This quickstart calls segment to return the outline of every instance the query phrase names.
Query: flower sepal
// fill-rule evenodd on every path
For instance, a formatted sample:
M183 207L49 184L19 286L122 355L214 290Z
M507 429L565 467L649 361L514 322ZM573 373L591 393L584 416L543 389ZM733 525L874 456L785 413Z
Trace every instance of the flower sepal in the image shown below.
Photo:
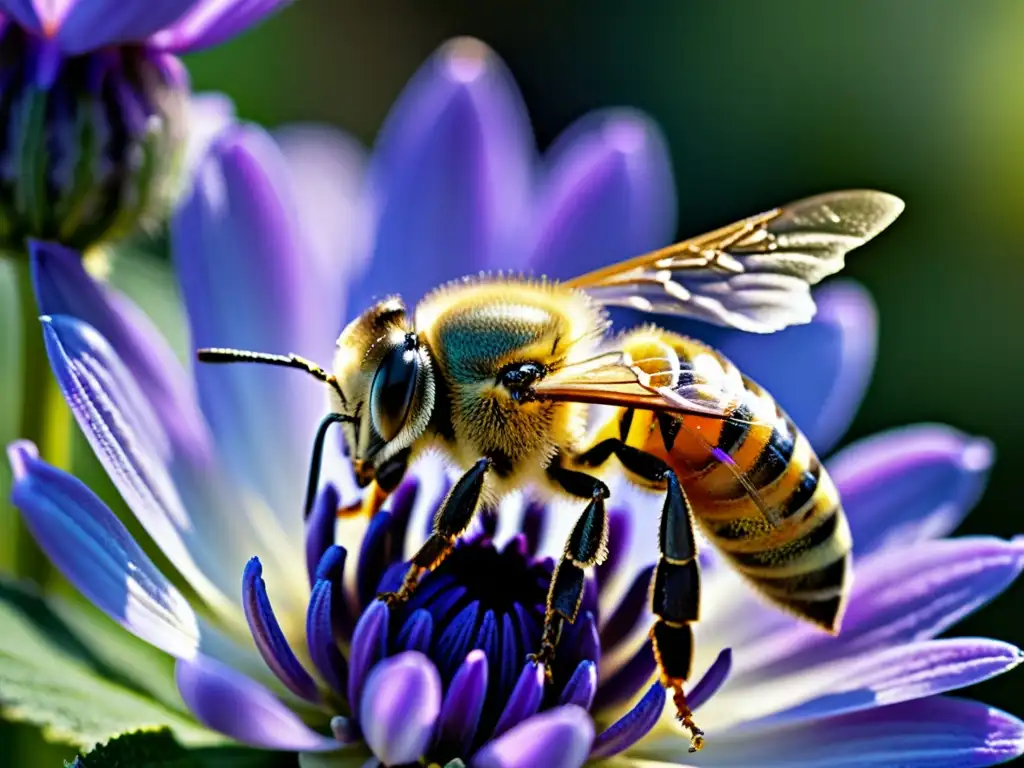
M22 251L27 238L54 240L79 249L122 238L137 228L157 225L167 212L176 189L176 179L183 155L188 81L181 64L171 56L139 46L121 46L76 56L65 56L48 40L38 39L11 23L0 32L0 116L7 127L0 154L0 249Z

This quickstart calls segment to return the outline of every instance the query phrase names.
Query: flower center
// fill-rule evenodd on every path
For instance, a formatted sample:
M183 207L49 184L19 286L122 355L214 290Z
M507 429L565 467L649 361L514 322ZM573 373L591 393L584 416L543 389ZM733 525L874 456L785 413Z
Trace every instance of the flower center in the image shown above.
M539 648L547 591L553 569L552 559L532 557L524 535L515 537L499 550L485 534L461 542L445 562L424 577L409 603L394 611L388 641L389 654L418 649L433 660L447 689L468 654L478 649L486 654L488 669L488 687L478 730L481 738L492 731L514 691L529 656ZM560 694L582 660L598 661L595 590L591 589L577 622L563 633L542 709L557 704ZM466 754L456 754L458 745L439 743L429 757L443 763ZM404 564L390 569L380 584L381 592L395 588L404 570Z

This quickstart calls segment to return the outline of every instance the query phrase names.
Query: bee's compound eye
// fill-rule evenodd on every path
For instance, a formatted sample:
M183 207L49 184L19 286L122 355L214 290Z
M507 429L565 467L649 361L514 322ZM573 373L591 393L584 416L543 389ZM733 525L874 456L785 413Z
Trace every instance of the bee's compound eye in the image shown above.
M385 442L390 441L398 435L407 420L415 393L421 365L419 355L415 349L405 345L392 348L384 357L377 369L371 386L370 401L370 412L374 428Z

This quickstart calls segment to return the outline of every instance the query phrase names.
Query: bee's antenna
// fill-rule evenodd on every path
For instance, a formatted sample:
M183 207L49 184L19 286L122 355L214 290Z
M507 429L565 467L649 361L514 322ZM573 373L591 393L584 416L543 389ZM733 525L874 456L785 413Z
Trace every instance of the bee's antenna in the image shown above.
M309 470L304 508L304 520L308 519L314 505L319 485L319 481L323 456L323 450L327 432L330 426L335 423L356 422L354 418L345 414L330 413L324 417L319 426L314 441Z
M204 348L196 351L198 361L208 363L221 363L244 362L270 365L282 367L294 368L305 371L320 381L330 385L338 395L343 406L348 404L337 378L328 373L320 366L304 358L294 354L282 355L227 348Z

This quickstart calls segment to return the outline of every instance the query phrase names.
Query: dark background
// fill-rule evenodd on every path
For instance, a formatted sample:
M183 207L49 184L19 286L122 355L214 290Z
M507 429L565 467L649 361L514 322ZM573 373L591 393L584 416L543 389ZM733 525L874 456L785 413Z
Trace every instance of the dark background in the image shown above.
M851 258L846 273L869 287L879 307L881 335L876 375L847 441L883 429L917 421L940 421L993 439L999 452L989 489L960 532L1013 536L1021 530L1024 445L1020 439L1024 292L1024 4L1018 0L959 2L952 0L800 0L708 2L454 2L302 0L244 38L187 60L196 90L221 90L235 99L240 116L272 126L306 120L331 121L369 146L390 105L413 71L448 37L467 34L482 38L506 60L526 97L541 148L577 117L594 108L626 104L649 112L666 131L679 190L679 236L691 235L807 194L838 188L869 186L895 193L907 201L907 212L867 253ZM1020 585L956 628L956 634L991 636L1024 645ZM966 693L1022 716L1020 674L1011 673Z

